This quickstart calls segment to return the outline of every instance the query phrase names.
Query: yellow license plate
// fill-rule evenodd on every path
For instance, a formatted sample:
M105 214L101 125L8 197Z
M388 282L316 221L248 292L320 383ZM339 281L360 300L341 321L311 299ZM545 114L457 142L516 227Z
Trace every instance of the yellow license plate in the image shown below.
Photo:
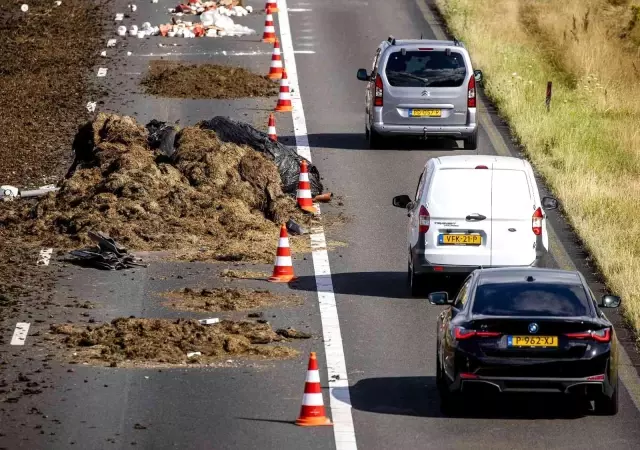
M440 244L447 245L482 245L482 239L481 235L475 234L445 234L440 236Z
M508 347L558 347L558 336L508 336L507 343Z
M413 117L441 117L441 110L439 109L411 109L410 112L410 116Z

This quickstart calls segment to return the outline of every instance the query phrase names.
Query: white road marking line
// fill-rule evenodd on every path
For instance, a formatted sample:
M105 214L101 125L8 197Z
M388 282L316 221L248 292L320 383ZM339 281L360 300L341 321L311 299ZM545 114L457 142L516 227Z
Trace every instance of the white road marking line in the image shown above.
M36 264L41 265L48 266L53 252L53 248L47 248L41 250Z
M107 47L115 47L116 45L117 40L115 39L109 39L107 42Z
M287 12L309 12L313 10L309 8L291 8L287 10L289 11Z
M638 410L640 410L640 378L625 349L619 342L618 344L620 361L619 362L619 374L620 378L630 394L632 401ZM480 99L478 99L478 105L482 111L480 115L480 123L487 133L490 141L497 154L503 156L513 156L510 151L506 143L492 121L486 117L487 112ZM552 226L548 222L547 227L550 240L550 251L555 261L565 270L578 270L561 242ZM438 21L426 4L424 0L416 0L418 6L437 39L444 41L447 37L443 30L439 27Z
M115 21L122 21L124 17L124 14L122 13L117 13L115 17Z
M214 56L218 55L229 56L248 56L267 55L271 55L273 52L259 51L248 52L232 51L226 51L221 51L208 52L188 53L157 53L139 54L135 54L132 56L147 57L165 57L178 56L176 57L185 56ZM294 51L295 54L315 54L315 51L305 50Z
M98 73L97 71L97 76L100 77L105 77L107 73L108 68L99 68Z
M312 256L322 325L328 377L330 381L330 408L334 426L334 436L337 450L357 450L356 438L353 422L348 378L337 307L332 282L330 265L323 226L312 230L311 239ZM303 106L301 99L286 0L278 0L279 12L278 16L280 31L282 52L292 93L291 96L293 108L292 116L297 149L298 154L311 161L311 155Z
M18 322L15 329L11 340L10 345L24 345L27 337L30 326L30 323Z

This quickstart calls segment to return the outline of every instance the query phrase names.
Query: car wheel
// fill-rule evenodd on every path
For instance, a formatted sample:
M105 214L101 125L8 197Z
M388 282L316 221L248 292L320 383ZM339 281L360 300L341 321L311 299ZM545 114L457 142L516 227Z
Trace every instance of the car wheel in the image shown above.
M382 147L383 143L383 137L374 130L370 128L368 138L369 143L369 147L372 149L379 149Z
M464 140L464 149L467 150L476 150L477 148L478 132L477 134L477 131L473 133L473 135L468 138Z
M425 284L424 275L416 275L409 263L408 274L408 280L412 297L418 297L424 294L425 288Z
M594 401L594 412L599 415L612 416L618 414L618 388L617 383L613 393L610 397L604 395L598 396Z
M440 399L440 408L443 413L447 415L454 415L461 401L461 392L450 392L444 371L440 363L439 351L437 354L436 371L436 383Z
M365 124L365 138L368 142L369 141L370 135L370 133L368 128Z

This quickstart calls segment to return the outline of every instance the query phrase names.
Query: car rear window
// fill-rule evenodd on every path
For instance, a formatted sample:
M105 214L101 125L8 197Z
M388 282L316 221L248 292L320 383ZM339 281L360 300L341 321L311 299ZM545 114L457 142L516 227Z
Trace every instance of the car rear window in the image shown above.
M396 87L458 87L462 85L467 74L464 58L461 53L452 51L448 56L444 51L407 51L404 55L399 51L394 51L388 58L385 69L385 74L390 85Z
M474 213L489 215L491 210L491 170L468 168L461 169L441 169L436 172L429 191L429 202L434 214L439 217L459 218Z
M590 315L587 297L582 285L566 284L554 284L517 282L517 283L482 284L477 287L473 301L472 314L503 316L554 316L565 317Z

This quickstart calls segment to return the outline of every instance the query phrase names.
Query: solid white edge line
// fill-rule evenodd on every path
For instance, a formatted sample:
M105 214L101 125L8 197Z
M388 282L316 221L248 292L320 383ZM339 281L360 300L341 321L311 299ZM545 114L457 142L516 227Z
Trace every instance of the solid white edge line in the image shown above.
M619 356L618 372L623 384L626 388L635 407L640 411L640 378L627 353L622 344L618 341ZM497 154L504 156L512 156L508 148L506 143L495 127L491 120L485 117L486 110L483 106L479 98L478 106L483 109L480 115L480 125L484 128L488 135L489 139ZM550 222L547 225L550 239L550 252L561 268L568 270L577 270L577 268L561 243ZM448 38L440 27L436 18L426 4L424 0L416 0L418 6L427 22L434 33L436 39L443 40Z
M11 345L24 345L27 337L30 326L30 323L18 322L16 325L10 344Z
M336 450L357 450L356 438L353 422L347 372L337 307L332 283L330 266L324 231L321 226L312 230L311 238L312 257L317 287L317 291L322 325L329 383L330 407L333 423ZM305 116L301 99L286 0L278 0L279 13L278 17L281 41L281 47L289 81L293 91L292 96L294 134L296 139L297 152L311 163L311 155L309 146Z

